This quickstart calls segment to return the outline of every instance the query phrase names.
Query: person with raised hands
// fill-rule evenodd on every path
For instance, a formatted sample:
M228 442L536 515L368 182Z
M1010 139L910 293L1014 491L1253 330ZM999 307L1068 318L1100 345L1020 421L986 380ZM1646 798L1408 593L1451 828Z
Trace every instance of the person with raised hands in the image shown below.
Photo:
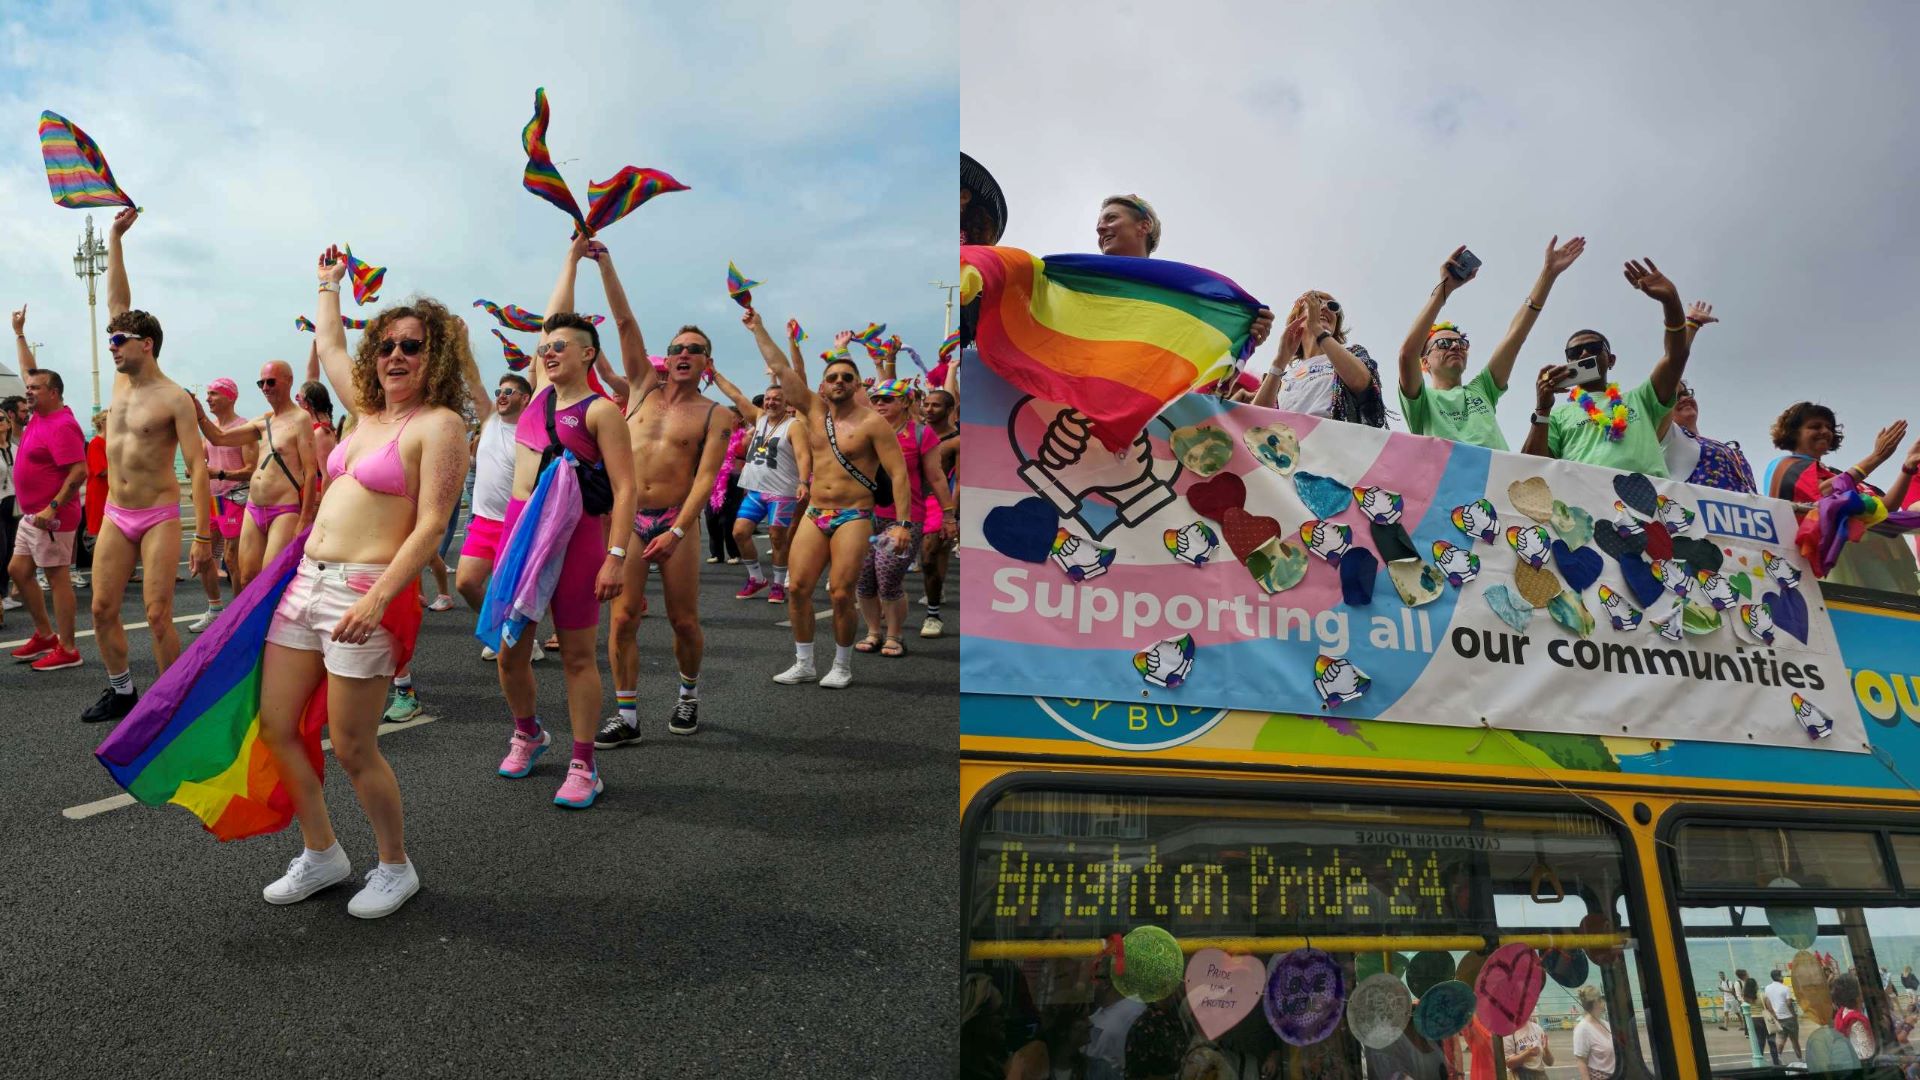
M1417 435L1427 435L1503 451L1509 448L1496 420L1497 404L1508 388L1512 368L1557 278L1584 252L1584 237L1575 237L1561 246L1556 235L1548 242L1542 270L1483 368L1472 380L1465 380L1470 345L1466 333L1452 322L1438 322L1441 310L1453 293L1476 278L1479 266L1464 246L1456 249L1441 267L1438 281L1402 344L1398 355L1399 397L1408 430Z
M317 355L347 414L357 417L352 435L335 446L324 466L330 479L267 634L260 684L260 733L277 763L302 834L304 850L262 894L269 903L291 905L352 876L351 863L335 836L320 778L309 760L300 722L315 689L325 679L328 729L334 752L374 830L379 860L348 907L354 917L378 918L398 910L421 886L405 846L403 807L398 781L378 747L377 733L391 675L411 656L420 618L416 580L438 543L449 510L458 496L469 459L460 408L469 395L455 317L443 304L421 297L379 311L350 355L341 321L340 286L348 267L337 245L317 259Z
M1380 428L1386 427L1386 412L1377 366L1363 346L1348 343L1346 316L1341 304L1326 292L1311 290L1300 297L1291 308L1275 362L1263 378L1252 404Z
M746 494L733 521L732 536L747 571L747 580L735 598L748 600L764 588L769 589L769 603L786 604L790 544L796 506L804 490L802 479L813 471L810 448L779 386L770 386L755 405L731 380L715 370L714 384L735 403L749 432L745 464L738 481ZM763 522L768 529L771 567L763 562L753 536Z
M64 397L64 381L58 372L38 365L25 337L26 305L11 314L25 394L13 419L20 433L13 451L12 476L18 518L7 571L35 628L32 636L9 652L13 659L41 672L71 668L83 664L75 638L76 596L71 566L82 515L80 495L87 477L87 441ZM36 582L36 571L44 576L45 590Z

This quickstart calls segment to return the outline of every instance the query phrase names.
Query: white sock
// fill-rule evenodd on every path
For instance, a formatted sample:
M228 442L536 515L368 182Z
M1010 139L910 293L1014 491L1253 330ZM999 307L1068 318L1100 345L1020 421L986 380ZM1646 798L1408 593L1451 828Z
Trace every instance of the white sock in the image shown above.
M853 645L836 645L834 668L850 669Z
M795 646L796 654L796 661L811 666L814 660L814 642L797 642Z
M108 678L110 686L117 694L130 695L134 693L134 685L129 669L117 675L109 674Z
M341 849L337 839L329 848L322 850L317 850L310 848L305 848L305 853L310 861L331 861L341 854Z
M784 588L787 584L787 567L774 564L771 568L771 579L774 584L780 585Z
M760 580L766 580L768 576L767 567L767 556L762 552L756 558L753 564L750 573L753 578Z

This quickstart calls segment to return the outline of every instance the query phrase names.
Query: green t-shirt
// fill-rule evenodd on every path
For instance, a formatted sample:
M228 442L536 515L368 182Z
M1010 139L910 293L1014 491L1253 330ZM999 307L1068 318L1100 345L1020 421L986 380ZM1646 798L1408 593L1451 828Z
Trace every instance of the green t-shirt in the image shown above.
M1498 386L1489 369L1483 369L1476 377L1458 387L1440 390L1428 384L1418 398L1410 398L1401 390L1400 398L1407 427L1413 434L1434 436L1458 442L1504 451L1510 449L1496 423L1495 406L1505 390Z
M1664 455L1657 431L1659 424L1672 412L1672 404L1661 404L1649 379L1623 393L1622 400L1628 410L1628 425L1623 438L1617 442L1607 438L1602 427L1592 422L1578 405L1564 400L1549 413L1548 448L1552 457L1664 478L1668 475ZM1606 407L1603 394L1598 403L1604 413Z

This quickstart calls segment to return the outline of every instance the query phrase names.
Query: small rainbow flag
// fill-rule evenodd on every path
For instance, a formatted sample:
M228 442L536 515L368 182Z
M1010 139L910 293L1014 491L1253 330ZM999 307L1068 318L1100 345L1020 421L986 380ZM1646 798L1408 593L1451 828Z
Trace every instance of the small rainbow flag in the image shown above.
M789 319L787 325L788 336L790 343L797 346L801 342L807 338L797 319Z
M591 235L606 228L657 195L687 190L687 185L682 184L666 173L658 170L638 168L631 165L624 167L608 180L589 184L589 207L585 221Z
M492 332L501 342L506 363L510 370L517 371L524 369L530 362L530 356L522 349L509 339L498 329L492 329Z
M316 324L303 315L297 315L294 321L297 330L308 332L317 332Z
M477 299L472 305L484 309L501 323L503 327L528 332L535 332L541 330L543 323L543 316L529 311L516 305L508 304L503 307L489 300Z
M356 258L348 245L345 250L355 303L362 305L378 300L378 293L387 270Z
M730 297L744 309L751 310L752 299L750 290L763 283L747 279L730 260L727 278L727 287Z
M50 111L42 111L39 127L39 139L48 180L54 203L67 208L92 208L112 206L134 207L134 202L120 190L100 149L78 126Z
M941 344L938 353L939 358L944 361L960 347L960 332L956 329L948 334Z
M852 340L866 344L871 344L877 341L880 335L886 331L886 324L870 323L867 328L854 334Z
M588 225L568 187L553 163L547 144L547 130L550 120L550 108L543 88L536 88L534 114L523 130L523 144L528 160L523 176L523 186L529 191L564 211L574 219L579 230L590 236L594 233Z
M1261 304L1232 281L1210 270L1165 260L1101 255L1062 255L1043 259L1016 248L966 245L961 248L963 302L981 301L976 339L982 360L1014 387L1045 400L1067 404L1087 417L1094 432L1109 449L1120 453L1167 404L1192 388L1227 376L1251 349L1251 325Z
M364 319L352 319L342 315L341 320L343 327L347 329L360 330L365 329L370 320ZM316 325L310 320L304 316L296 316L295 323L296 329L307 332L316 332Z
M366 328L370 320L364 319L353 319L342 315L341 322L345 329L362 330Z
M846 347L837 347L830 350L824 351L820 354L822 361L833 362L852 359Z
M292 821L293 809L271 750L260 738L260 681L266 635L281 596L297 572L308 534L302 533L227 608L207 633L196 639L95 751L95 756L121 786L139 802L153 807L173 803L191 811L209 832L224 841L279 831ZM398 642L397 659L403 667L412 655L422 615L417 590L408 589L390 604L380 623ZM327 721L326 682L322 679L303 713L298 727L309 762L324 777L320 735Z

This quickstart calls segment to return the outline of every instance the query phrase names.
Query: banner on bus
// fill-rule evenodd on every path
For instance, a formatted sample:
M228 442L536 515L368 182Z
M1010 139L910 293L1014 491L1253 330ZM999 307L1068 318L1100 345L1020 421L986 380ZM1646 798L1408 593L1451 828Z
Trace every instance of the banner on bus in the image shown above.
M962 692L1237 709L1613 736L1866 751L1865 733L1815 577L1792 543L1797 523L1785 502L1187 395L1173 403L1121 454L1107 449L1075 410L1022 394L977 365L966 374L962 582L970 606L962 644Z

